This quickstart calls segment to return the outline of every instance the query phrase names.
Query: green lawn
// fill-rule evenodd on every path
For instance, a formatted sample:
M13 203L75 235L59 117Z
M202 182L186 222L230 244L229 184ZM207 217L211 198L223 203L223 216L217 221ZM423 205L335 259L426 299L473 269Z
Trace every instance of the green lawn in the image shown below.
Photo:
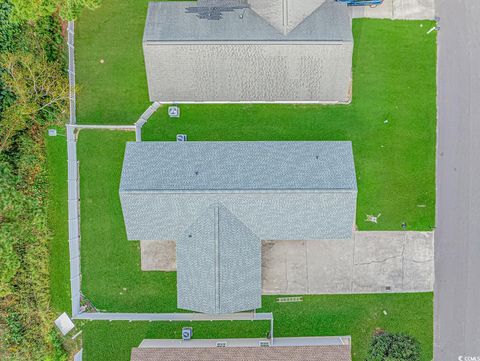
M427 21L354 20L355 51L353 65L353 102L349 105L330 106L310 105L182 105L182 118L175 120L167 119L165 106L160 109L144 127L144 140L174 140L177 133L187 133L190 140L352 140L359 187L357 225L360 230L397 230L404 221L410 230L430 230L435 224L435 215L436 33L426 34L432 23ZM132 132L81 130L78 151L81 177L82 291L101 310L116 312L176 312L176 273L141 272L138 242L127 242L119 200L118 191L125 142L135 138ZM76 25L76 67L79 86L78 119L81 124L132 124L149 105L141 42L148 0L103 0L102 6L94 12L85 12ZM353 360L362 361L373 332L377 326L392 331L403 331L415 336L423 346L422 361L432 360L433 325L432 293L305 297L302 304L276 304L273 297L263 297L264 311L275 312L275 336L353 335ZM130 348L138 345L143 338L179 338L180 323L85 322L83 335L86 360L128 360ZM61 272L52 278L52 296L58 310L68 307L69 295L64 281L69 271L59 257L68 257L63 242L66 238L66 206L62 197L66 194L66 170L64 140L56 138L48 143L52 174L65 176L51 185L54 196L52 225L57 232L52 243L52 269ZM264 323L194 323L195 337L263 337L268 327ZM380 214L379 224L364 222L365 214Z
M118 194L118 189L125 142L134 139L133 132L82 130L79 135L78 156L80 163L81 187L82 241L81 245L82 259L82 291L100 310L118 312L176 312L176 300L175 273L153 272L141 272L140 267L140 254L137 242L127 241L124 228ZM407 332L415 337L422 343L424 350L422 361L432 360L433 320L432 293L415 294L342 295L328 296L307 296L303 303L281 304L275 303L275 297L263 297L263 312L275 312L275 336L342 335L353 335L354 359L360 361L364 357L372 332L378 327L390 330ZM85 325L84 343L87 360L127 360L130 348L138 345L143 338L160 338L177 337L182 325L160 323L92 322ZM205 325L194 323L196 337L262 337L266 331L266 326L261 324L228 323L228 334L222 323L212 323Z
M275 337L302 336L315 336L352 335L352 355L354 361L363 361L372 335L377 327L393 332L405 332L415 337L422 345L422 361L432 361L433 319L433 310L432 293L417 294L344 295L311 296L305 297L303 303L279 304L274 301L274 297L263 297L265 311L274 311L275 323ZM109 322L95 321L86 323L83 327L84 333L84 361L128 361L131 348L138 346L144 338L180 338L180 331L183 326L193 326L195 338L262 337L269 331L269 324L264 322L242 322L178 323L156 322L152 323L138 322Z
M65 133L65 128L58 128L58 137L47 137L46 141L47 159L48 183L49 200L48 207L48 219L49 227L52 231L52 238L50 242L50 256L49 260L50 272L50 286L53 310L58 313L66 312L71 313L70 292L69 259L68 240L68 212L67 199L68 195L67 182L67 153Z
M265 337L270 327L270 322L254 322L250 321L238 322L200 322L196 323L168 322L131 322L116 321L112 322L98 321L92 321L84 324L83 331L84 352L83 361L130 361L130 356L131 348L136 347L146 338L168 338L181 339L181 328L185 326L189 326L194 328L194 338L212 338L216 337L223 338L248 337Z
M178 120L169 120L165 106L160 109L143 128L143 140L175 140L176 133L185 133L192 140L352 140L358 183L357 227L361 230L400 230L402 222L406 222L409 230L431 230L435 225L435 131L436 127L435 46L435 36L427 35L425 30L431 25L427 22L411 22L368 20L355 20L354 24L355 46L354 59L353 100L350 105L325 106L307 105L181 105L182 115ZM381 215L378 224L365 222L366 214Z
M133 124L150 104L148 94L142 46L142 39L147 10L148 0L103 0L101 6L93 11L85 11L76 23L75 36L76 77L79 88L77 107L77 118L79 123Z
M125 142L134 139L134 132L82 130L79 135L78 150L78 159L80 163L81 229L82 240L81 246L82 290L100 310L123 312L172 312L176 310L176 273L142 272L140 268L140 257L139 242L127 241L118 192Z
M328 106L314 105L182 105L182 117L178 120L169 120L164 106L151 119L144 128L144 140L174 140L177 133L187 133L190 140L351 140L353 144L359 189L357 219L357 225L360 230L399 230L405 221L409 230L431 230L435 225L435 208L436 50L436 33L425 34L433 23L428 21L355 20L354 19L353 27L355 42L353 65L353 102L349 105ZM78 119L80 123L132 124L149 105L141 43L147 1L128 1L116 2L106 0L98 10L85 13L78 22L76 44L77 78L80 89L78 100ZM378 224L365 222L366 214L381 215Z

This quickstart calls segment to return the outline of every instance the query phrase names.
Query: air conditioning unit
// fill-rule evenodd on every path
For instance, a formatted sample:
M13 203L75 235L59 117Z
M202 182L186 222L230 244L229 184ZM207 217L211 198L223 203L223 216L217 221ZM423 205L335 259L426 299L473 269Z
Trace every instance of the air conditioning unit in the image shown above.
M191 339L193 335L193 329L190 327L183 327L182 330L182 340L186 341Z
M180 108L177 106L172 106L168 107L168 114L170 118L176 118L180 117Z
M216 347L225 347L227 346L227 342L221 341L217 342L216 343Z

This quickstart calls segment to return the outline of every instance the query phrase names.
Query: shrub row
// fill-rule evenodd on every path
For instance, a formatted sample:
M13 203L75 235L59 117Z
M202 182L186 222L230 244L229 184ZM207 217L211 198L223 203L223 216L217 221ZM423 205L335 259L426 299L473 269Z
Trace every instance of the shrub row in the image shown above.
M53 326L53 314L50 301L49 278L49 242L52 231L48 229L47 217L48 187L47 181L44 136L48 126L65 124L68 113L68 80L66 68L66 56L60 15L71 17L84 5L95 5L98 0L47 0L43 1L19 0L8 0L0 2L0 312L0 360L66 360L67 356Z

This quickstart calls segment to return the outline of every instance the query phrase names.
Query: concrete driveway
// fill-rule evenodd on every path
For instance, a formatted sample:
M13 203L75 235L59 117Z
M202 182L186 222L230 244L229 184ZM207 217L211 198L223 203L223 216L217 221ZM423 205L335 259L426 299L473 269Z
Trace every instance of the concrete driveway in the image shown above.
M384 0L383 4L376 7L363 6L353 7L351 8L353 18L379 18L405 20L414 20L435 19L435 0Z
M432 232L355 232L353 240L305 241L264 241L262 245L262 273L264 294L308 294L392 292L432 291L434 278L433 248L434 238Z
M434 276L433 248L434 238L432 232L355 232L352 240L284 241L262 241L262 281L264 294L317 294L390 292L432 291ZM141 270L146 271L176 271L175 241L141 241Z

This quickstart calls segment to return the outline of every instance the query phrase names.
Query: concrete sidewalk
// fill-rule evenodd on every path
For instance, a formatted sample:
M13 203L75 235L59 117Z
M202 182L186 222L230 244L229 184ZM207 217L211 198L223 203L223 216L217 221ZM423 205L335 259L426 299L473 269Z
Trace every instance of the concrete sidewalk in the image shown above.
M435 19L435 0L384 0L383 4L376 7L363 6L351 7L353 18L377 18L401 20L424 20L426 19L431 20Z
M262 249L263 294L308 294L394 292L409 292L432 291L434 278L433 247L434 243L433 232L355 232L353 240L305 241L264 241Z

